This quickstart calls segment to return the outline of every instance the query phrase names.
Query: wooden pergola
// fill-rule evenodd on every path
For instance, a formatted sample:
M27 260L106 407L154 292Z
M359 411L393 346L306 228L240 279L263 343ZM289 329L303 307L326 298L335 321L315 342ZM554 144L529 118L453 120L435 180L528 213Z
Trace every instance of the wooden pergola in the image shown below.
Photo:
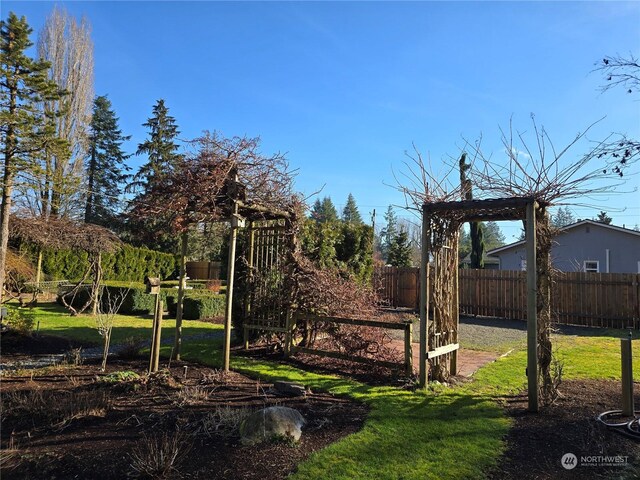
M453 277L453 303L450 307L454 313L455 327L452 341L429 352L429 340L428 336L430 303L429 292L429 265L432 248L431 243L434 224L441 219L446 219L453 224L457 231L462 224L468 222L518 220L525 220L527 271L527 359L528 405L529 411L538 412L537 310L536 235L536 211L540 206L538 201L531 197L519 197L478 200L450 201L425 203L422 208L422 250L420 276L420 353L419 380L420 386L426 387L428 379L428 360L450 354L451 373L455 375L457 370L458 330L459 319L458 300L458 277L456 268ZM456 247L455 258L457 258L457 242L454 242Z

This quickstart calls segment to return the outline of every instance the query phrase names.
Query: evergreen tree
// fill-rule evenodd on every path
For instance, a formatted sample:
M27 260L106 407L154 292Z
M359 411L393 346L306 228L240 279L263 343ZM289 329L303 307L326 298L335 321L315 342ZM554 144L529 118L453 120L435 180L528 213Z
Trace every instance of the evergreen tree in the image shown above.
M174 117L169 115L163 99L159 99L153 107L153 114L143 126L149 129L149 138L138 145L136 155L147 154L148 160L133 177L133 182L128 186L128 190L146 190L151 186L157 183L161 183L164 175L173 170L182 157L178 152L179 147L176 142L179 131Z
M470 264L471 268L484 268L484 262L485 245L483 235L483 226L481 222L469 222L470 228L470 241L471 245L470 258ZM459 165L461 188L462 195L464 200L472 200L473 196L472 183L467 177L466 173L472 166L466 162L467 153L463 152L459 161Z
M171 117L163 99L159 99L153 107L151 117L142 125L148 129L148 136L146 140L138 145L136 155L147 155L147 162L143 164L133 177L132 181L126 188L126 192L136 192L140 195L144 195L148 190L161 185L167 174L174 170L184 157L179 152L177 138L180 133L174 117ZM129 218L126 224L125 239L135 245L143 245L156 250L175 253L179 251L179 240L177 236L170 233L171 228L163 218L133 219ZM196 228L194 235L200 235L200 230Z
M470 264L471 268L476 268L480 269L484 268L484 258L485 248L484 233L485 229L483 223L479 222L470 222L470 235L471 243Z
M0 303L3 296L8 245L9 225L13 191L17 175L28 167L29 158L49 145L65 145L55 135L53 120L58 113L53 111L48 118L37 108L39 103L56 99L63 94L55 83L47 78L50 63L40 60L36 61L26 56L25 51L33 45L29 37L32 32L26 21L25 17L19 18L11 11L7 20L0 23L0 141L4 159L2 202L0 209Z
M122 191L121 186L127 176L122 172L129 169L125 164L126 159L130 157L122 151L122 143L131 137L123 135L118 126L118 119L112 109L111 103L106 96L98 96L94 101L92 120L90 124L89 147L89 153L86 163L86 171L88 182L88 190L85 209L85 222L98 224L113 227L116 218Z
M407 267L411 266L411 247L407 230L401 227L398 232L393 238L389 247L387 258L387 263L395 267Z
M333 203L329 197L324 197L322 201L317 199L311 211L311 218L315 220L316 222L321 223L333 222L338 220L338 216L337 211Z
M601 211L594 219L594 221L609 225L610 225L612 221L612 217L608 216L607 212L603 211Z
M363 224L362 218L359 212L356 204L355 199L351 193L349 193L346 204L343 210L342 216L342 220L347 223L359 224Z
M496 221L490 221L483 224L483 237L486 249L487 250L491 250L499 247L505 245L505 236L501 231Z
M380 233L381 242L380 243L382 256L388 264L389 262L388 257L390 248L398 231L398 222L394 211L391 205L389 205L384 217L386 225Z
M571 224L575 222L575 219L569 207L560 207L555 215L552 216L551 221L552 226L556 228L561 228Z

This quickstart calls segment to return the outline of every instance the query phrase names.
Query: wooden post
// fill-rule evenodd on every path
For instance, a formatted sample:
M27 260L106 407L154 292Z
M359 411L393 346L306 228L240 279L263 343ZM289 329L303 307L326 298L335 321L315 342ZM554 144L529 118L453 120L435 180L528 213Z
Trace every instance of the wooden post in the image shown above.
M293 313L291 308L288 308L285 314L286 315L285 322L285 326L286 330L285 334L284 357L286 358L290 356L292 343L293 341L293 337L292 333L294 325L293 324Z
M534 200L526 206L526 228L527 294L527 370L528 396L528 408L530 412L538 412L538 372L537 349L537 283L536 260L536 218L535 214L537 205Z
M459 323L459 287L458 248L459 248L457 234L456 232L456 237L454 242L455 246L452 252L454 260L454 275L453 282L454 280L453 291L453 309L452 314L455 325L452 341L454 343L459 343L458 335ZM456 349L450 354L450 374L456 376L458 371L457 365L458 355L458 350Z
M428 371L427 362L427 356L428 344L427 340L428 330L429 282L430 219L428 215L423 210L422 229L420 279L420 344L419 359L420 363L419 368L419 386L423 388L427 386Z
M159 294L155 294L156 297L154 309L153 325L151 343L150 353L149 368L148 373L150 374L155 372L158 370L154 366L156 343L158 324L158 310Z
M253 226L253 221L249 225L249 244L248 261L247 286L245 294L245 307L244 324L250 321L251 307L251 288L254 286L251 280L253 277L254 253L255 245L255 232ZM249 329L245 326L243 329L243 342L245 350L249 348Z
M163 302L159 293L157 296L157 304L156 325L154 342L155 348L154 353L153 364L154 372L157 372L159 368L159 361L161 341L161 333L163 314Z
M405 364L406 374L409 377L413 375L413 351L412 347L413 331L413 320L405 320L404 339L405 360Z
M230 367L230 351L231 341L232 319L233 299L235 260L237 236L237 221L238 205L234 200L233 214L231 221L231 226L229 246L227 274L226 309L225 317L224 334L223 361L223 371L228 372ZM237 174L236 179L237 182Z
M39 247L38 250L37 264L36 279L36 286L39 291L40 289L40 284L42 271L43 251L43 247Z
M632 339L630 334L629 338L621 339L621 355L622 369L621 373L622 381L622 415L627 416L634 416L633 378L632 367Z
M181 352L183 308L184 300L184 292L186 285L186 259L188 247L188 232L186 229L181 236L180 274L178 292L176 318L176 326L174 352L174 356L175 360L179 361Z

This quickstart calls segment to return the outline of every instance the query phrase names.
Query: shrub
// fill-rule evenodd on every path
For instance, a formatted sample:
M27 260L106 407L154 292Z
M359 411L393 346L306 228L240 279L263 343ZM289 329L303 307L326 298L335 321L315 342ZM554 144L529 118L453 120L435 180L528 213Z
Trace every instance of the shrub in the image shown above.
M171 434L163 432L152 436L144 436L143 440L136 445L130 455L133 476L145 478L162 479L167 478L175 472L191 448L191 443L186 435L179 431Z
M6 321L10 328L15 331L22 334L30 334L34 327L35 322L34 315L30 312L21 309L9 308L8 307Z
M176 262L174 255L150 250L143 247L139 248L129 245L125 245L116 252L103 254L102 259L103 274L105 280L114 280L126 282L143 282L145 276L158 276L162 278L170 278L175 276ZM42 266L44 274L54 279L63 279L73 280L81 278L88 266L87 253L82 251L44 249L43 254L43 261ZM26 246L22 249L28 251L31 257L35 258L37 254L35 248Z
M219 317L225 315L226 299L225 295L208 294L200 293L194 294L184 297L183 318L189 320L194 320Z

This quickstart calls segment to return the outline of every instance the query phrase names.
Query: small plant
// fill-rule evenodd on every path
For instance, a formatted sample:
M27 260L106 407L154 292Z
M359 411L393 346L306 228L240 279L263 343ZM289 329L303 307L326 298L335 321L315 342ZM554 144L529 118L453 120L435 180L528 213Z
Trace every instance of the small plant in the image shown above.
M135 337L131 336L124 339L119 348L118 355L121 359L134 359L138 357L142 348L145 344L145 341L139 337Z
M226 438L232 437L238 434L241 423L253 412L247 408L232 408L228 406L217 406L215 409L197 420L188 424L187 427L191 430L194 435L210 437L216 435Z
M175 472L190 450L191 444L185 434L179 431L170 434L168 433L157 434L150 436L145 435L142 440L134 447L130 457L133 476L140 478L165 479Z
M6 321L10 329L21 334L31 334L35 323L34 315L30 312L19 309L9 308L7 312Z
M203 402L209 399L210 392L205 388L201 386L186 386L182 388L177 392L176 397L177 402L179 406L187 405L191 405Z
M283 444L289 447L298 447L299 443L293 436L285 434L276 434L271 438L271 442L274 443Z
M209 280L206 284L206 289L212 292L217 294L221 292L220 291L222 286L222 280L215 279L213 280Z
M77 366L81 365L83 361L82 356L82 347L73 348L64 353L63 362L70 365Z
M118 383L134 381L141 379L140 375L133 371L119 371L117 372L113 372L103 376L101 379L102 382L109 383Z
M117 314L128 295L130 289L123 289L112 295L109 289L102 289L103 295L99 300L99 307L96 314L96 327L100 336L104 338L103 351L103 355L101 369L104 372L106 368L113 325Z

